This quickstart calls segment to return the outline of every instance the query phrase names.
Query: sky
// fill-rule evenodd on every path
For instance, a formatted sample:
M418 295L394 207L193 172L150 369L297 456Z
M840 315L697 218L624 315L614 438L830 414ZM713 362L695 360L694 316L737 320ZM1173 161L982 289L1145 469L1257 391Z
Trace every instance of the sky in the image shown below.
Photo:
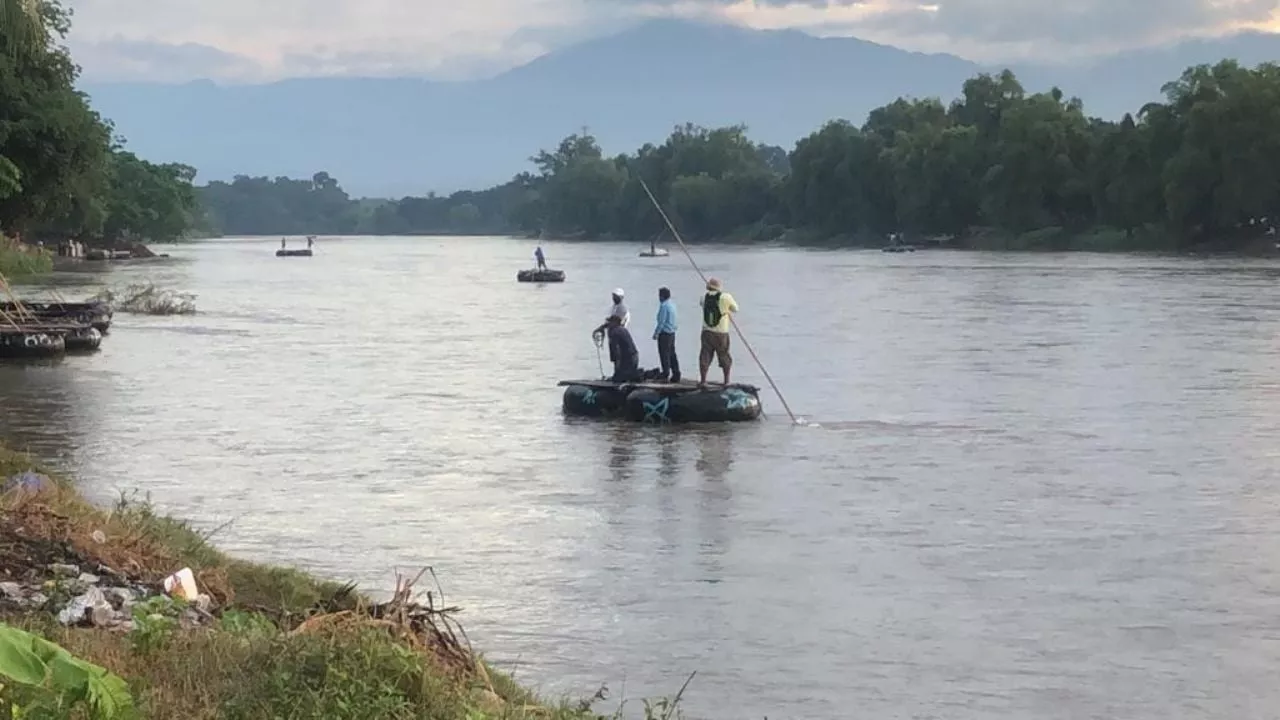
M616 32L647 18L674 17L730 23L761 29L796 29L822 36L853 36L918 51L949 52L980 62L1036 61L1080 62L1112 52L1195 36L1214 36L1244 29L1280 30L1280 0L923 0L517 0L64 0L75 13L69 44L88 81L133 80L175 82L204 78L225 82L262 82L291 77L350 75L369 76L422 76L440 79L462 79L492 75L571 43Z

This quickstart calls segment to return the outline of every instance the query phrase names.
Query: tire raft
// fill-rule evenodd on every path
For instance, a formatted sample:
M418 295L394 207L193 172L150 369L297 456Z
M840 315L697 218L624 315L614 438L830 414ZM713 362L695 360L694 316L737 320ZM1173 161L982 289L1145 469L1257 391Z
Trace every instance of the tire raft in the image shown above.
M544 270L527 269L518 271L516 279L520 282L536 282L540 283L551 282L564 282L565 278L565 271L548 269Z
M566 414L585 417L614 417L622 412L625 402L625 396L623 392L617 389L591 387L584 385L569 385L564 392L563 401L563 409Z
M651 424L674 423L700 423L753 421L761 415L762 409L758 394L733 386L720 389L712 388L676 393L666 393L646 388L635 389L627 395L625 413L628 420Z

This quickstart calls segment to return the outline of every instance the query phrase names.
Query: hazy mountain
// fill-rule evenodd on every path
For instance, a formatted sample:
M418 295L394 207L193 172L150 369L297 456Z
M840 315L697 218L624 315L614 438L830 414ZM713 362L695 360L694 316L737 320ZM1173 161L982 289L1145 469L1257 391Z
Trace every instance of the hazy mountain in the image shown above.
M955 97L963 80L985 68L952 55L915 53L852 38L819 39L796 31L760 31L679 21L654 21L616 35L561 50L491 79L458 83L406 79L298 79L257 86L220 86L206 80L178 85L127 83L85 85L96 107L112 120L136 152L152 160L178 160L198 167L202 179L227 179L234 174L306 176L327 169L353 194L400 195L491 185L527 168L526 157L587 125L609 152L629 151L647 141L660 142L676 124L688 121L710 126L745 122L758 140L788 147L829 119L843 116L860 123L870 109L903 95ZM1054 83L1083 98L1092 112L1112 117L1159 97L1159 86L1190 64L1236 55L1248 63L1280 56L1278 37L1253 34L1223 40L1186 43L1163 50L1126 53L1082 69L1014 68L1032 90Z

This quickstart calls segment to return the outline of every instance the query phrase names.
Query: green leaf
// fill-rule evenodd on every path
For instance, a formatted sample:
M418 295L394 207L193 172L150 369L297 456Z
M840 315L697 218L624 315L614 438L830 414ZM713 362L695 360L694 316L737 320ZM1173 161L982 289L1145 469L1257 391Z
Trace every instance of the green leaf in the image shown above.
M33 649L33 641L40 640L33 635L9 626L0 625L0 676L4 676L17 683L37 687L44 684L47 674L47 667Z

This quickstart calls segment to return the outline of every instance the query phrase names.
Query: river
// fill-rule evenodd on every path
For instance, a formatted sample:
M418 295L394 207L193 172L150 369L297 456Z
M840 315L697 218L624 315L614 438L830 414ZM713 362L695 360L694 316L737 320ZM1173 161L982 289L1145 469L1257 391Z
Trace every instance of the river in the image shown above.
M48 365L0 366L0 435L71 472L90 496L106 503L123 491L147 494L162 511L191 519L228 551L386 590L394 574L432 565L478 647L544 693L586 695L608 682L611 699L673 694L695 670L683 707L693 718L758 718L1266 718L1280 703L1280 419L1280 264L1273 260L941 252L907 254L697 247L696 260L740 301L740 324L795 411L820 426L791 426L777 396L765 391L766 421L742 426L674 430L563 419L556 380L599 374L589 330L603 318L613 286L626 288L643 365L657 362L649 337L658 286L669 285L684 316L678 347L688 375L696 374L698 279L684 258L638 259L636 245L547 243L550 265L568 271L564 285L516 284L515 270L531 265L532 242L493 238L363 238L320 240L315 258L276 259L271 238L218 240L176 247L168 263L116 267L103 276L63 275L59 283L151 281L197 293L197 316L118 316L101 353ZM736 339L737 380L766 384Z

